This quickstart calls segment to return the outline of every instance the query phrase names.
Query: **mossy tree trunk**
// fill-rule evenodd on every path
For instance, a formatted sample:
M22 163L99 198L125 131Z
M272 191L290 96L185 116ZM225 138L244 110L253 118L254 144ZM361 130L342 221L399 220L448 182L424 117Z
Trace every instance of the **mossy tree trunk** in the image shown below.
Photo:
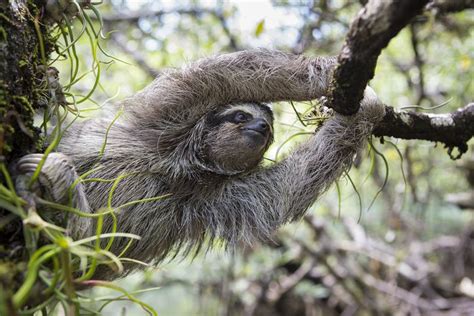
M27 153L41 150L42 142L39 129L33 126L34 114L48 104L50 97L46 75L48 58L54 44L48 33L48 28L42 21L45 5L43 1L1 1L0 6L0 163L2 167L0 174L0 182L4 189L12 189L7 179L14 174L13 163L17 158ZM11 306L9 299L22 280L26 269L26 253L23 238L23 232L21 218L3 208L5 200L0 194L0 251L0 300L7 306ZM12 309L0 313L12 311Z

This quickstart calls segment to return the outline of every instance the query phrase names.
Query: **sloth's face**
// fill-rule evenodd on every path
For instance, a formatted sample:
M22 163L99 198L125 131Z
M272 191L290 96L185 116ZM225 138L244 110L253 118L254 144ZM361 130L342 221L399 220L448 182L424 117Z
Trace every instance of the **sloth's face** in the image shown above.
M208 123L209 131L206 137L205 155L209 161L219 167L229 171L247 171L252 169L257 166L262 159L265 152L273 140L273 116L271 110L266 105L260 104L239 104L225 107L224 109L212 114L208 118Z

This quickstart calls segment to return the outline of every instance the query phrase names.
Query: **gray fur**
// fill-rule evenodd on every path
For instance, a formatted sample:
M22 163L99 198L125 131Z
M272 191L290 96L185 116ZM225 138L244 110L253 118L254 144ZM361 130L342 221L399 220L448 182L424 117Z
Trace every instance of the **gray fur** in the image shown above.
M148 262L159 262L171 253L187 254L219 240L230 246L242 241L247 242L271 239L272 233L282 224L299 219L316 199L350 166L353 155L363 146L373 127L383 117L384 111L375 94L366 93L359 112L351 117L336 115L325 123L315 136L292 152L286 159L267 168L253 166L239 170L203 159L203 147L209 134L206 124L207 113L235 104L289 100L312 100L326 94L335 60L331 58L297 56L269 50L250 50L203 59L179 70L170 70L158 78L142 91L122 102L124 113L110 129L104 154L99 158L99 152L112 117L95 119L73 125L63 138L58 150L70 158L79 174L99 166L89 177L111 179L127 174L114 191L112 206L116 207L131 201L171 193L169 197L159 201L137 204L118 210L118 231L138 234L143 238L132 245L125 256ZM87 199L76 205L86 211L95 211L106 206L112 183L88 182L82 184ZM118 255L129 240L118 238L114 242L112 251ZM75 238L84 237L84 230L77 230L72 220L70 227ZM115 278L111 271L100 271L100 278ZM105 230L111 230L111 221L106 221ZM47 171L61 173L61 168L56 169ZM128 266L128 272L135 266Z

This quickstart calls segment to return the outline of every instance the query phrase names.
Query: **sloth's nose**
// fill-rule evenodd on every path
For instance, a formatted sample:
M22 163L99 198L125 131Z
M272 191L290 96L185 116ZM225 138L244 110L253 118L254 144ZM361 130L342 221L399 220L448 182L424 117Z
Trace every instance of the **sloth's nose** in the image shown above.
M250 129L261 133L265 133L269 130L269 126L267 122L264 119L258 118L256 119L255 119L246 124L245 128L248 129Z

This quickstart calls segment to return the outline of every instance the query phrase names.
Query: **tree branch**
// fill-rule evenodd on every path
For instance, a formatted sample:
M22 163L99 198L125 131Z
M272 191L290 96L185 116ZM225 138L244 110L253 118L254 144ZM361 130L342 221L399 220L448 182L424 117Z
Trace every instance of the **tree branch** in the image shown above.
M197 18L207 14L216 18L219 22L225 34L229 40L229 47L232 51L236 51L242 49L238 43L237 39L228 26L228 22L222 9L222 7L215 9L211 9L198 7L187 9L156 10L143 10L127 12L120 12L103 16L102 21L108 25L124 22L131 24L136 24L140 19L155 18L159 18L165 15L171 14L186 15L193 16Z
M409 111L395 111L393 107L386 106L386 114L382 122L377 125L373 133L376 136L390 136L405 139L417 139L443 143L450 150L447 152L454 158L459 158L451 155L451 151L455 147L459 148L460 155L468 150L467 142L474 136L474 101L454 112L446 114L428 114Z
M149 77L153 79L160 75L160 71L159 71L150 65L149 64L144 56L139 52L141 51L131 49L127 44L128 40L122 33L111 33L110 39L124 52L130 56L136 63Z
M158 17L169 14L190 15L199 16L206 13L216 15L214 10L203 8L192 8L190 9L184 9L162 10L145 10L137 11L121 12L113 14L105 15L101 19L106 23L112 23L123 22L135 23L139 20L143 18Z
M368 82L373 76L378 57L382 49L386 47L390 40L415 16L419 13L428 2L428 0L402 0L380 1L370 0L358 14L352 23L344 45L338 57L339 65L335 68L329 99L329 106L339 113L348 115L356 113L365 88Z
M434 9L441 13L453 13L465 10L466 9L473 9L474 7L474 0L433 0L428 4L427 8L430 9Z

